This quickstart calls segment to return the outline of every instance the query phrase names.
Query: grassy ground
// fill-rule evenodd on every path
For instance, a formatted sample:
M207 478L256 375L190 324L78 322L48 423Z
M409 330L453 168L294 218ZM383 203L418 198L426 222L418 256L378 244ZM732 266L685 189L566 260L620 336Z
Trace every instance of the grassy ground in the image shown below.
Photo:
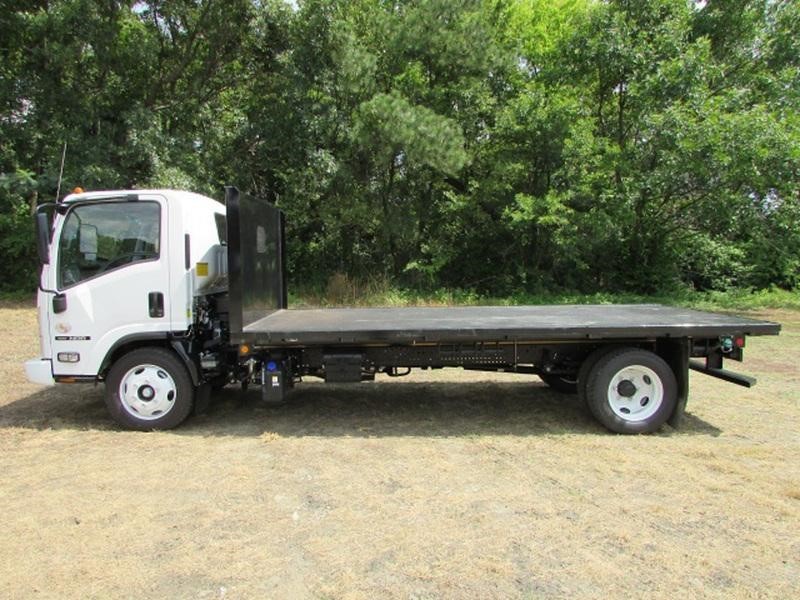
M258 407L257 396L226 389L208 412L173 432L143 434L118 431L105 414L100 388L85 386L43 388L25 383L20 363L37 352L35 313L30 307L7 304L0 307L4 351L0 361L0 598L95 597L243 598L247 597L396 598L617 597L796 597L800 588L800 373L794 350L800 342L800 312L782 310L757 313L785 324L781 337L749 339L743 371L760 377L759 386L748 390L694 374L686 427L650 436L615 436L600 428L572 398L555 394L534 378L450 370L354 386L302 385L288 405L274 410Z
M789 291L776 288L761 290L735 289L723 292L699 292L686 289L658 295L647 295L600 292L592 294L584 294L575 292L541 293L537 294L521 292L513 295L499 298L462 290L442 289L428 292L396 287L381 279L361 281L355 281L343 275L334 275L324 287L307 286L298 288L293 286L289 304L294 307L339 306L478 305L531 305L556 304L660 303L709 310L733 310L800 309L800 290Z
M600 292L592 294L584 294L576 292L542 293L520 293L504 297L493 297L462 290L443 289L431 291L422 291L397 287L381 279L370 281L354 281L343 275L334 275L324 287L308 286L304 287L291 286L289 305L295 308L345 306L397 306L506 305L657 303L707 310L728 311L746 311L776 309L800 309L800 290L790 291L777 288L758 290L735 289L723 292L699 292L686 290L658 295L648 295ZM15 306L34 301L35 295L32 291L31 292L0 293L0 306Z

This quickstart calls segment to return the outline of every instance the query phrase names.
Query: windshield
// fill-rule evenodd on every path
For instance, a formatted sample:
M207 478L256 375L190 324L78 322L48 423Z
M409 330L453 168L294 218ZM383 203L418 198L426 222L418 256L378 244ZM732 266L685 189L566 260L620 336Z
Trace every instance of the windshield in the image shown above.
M159 254L160 208L156 202L111 202L109 203L80 205L70 210L63 226L59 242L58 287L62 289L109 271L142 261L157 259Z

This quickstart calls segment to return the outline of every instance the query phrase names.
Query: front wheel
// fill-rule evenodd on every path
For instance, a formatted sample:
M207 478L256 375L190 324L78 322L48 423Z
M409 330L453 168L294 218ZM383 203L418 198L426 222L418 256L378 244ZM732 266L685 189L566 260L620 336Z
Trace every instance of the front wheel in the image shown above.
M673 372L664 360L653 352L632 348L623 348L608 352L599 359L588 375L586 390L587 402L592 413L606 428L618 433L650 433L660 428L673 412L677 401L677 383Z
M106 381L105 401L112 418L120 425L128 429L143 430L163 430L175 427L185 420L193 407L195 389L185 366L175 354L163 348L148 347L134 350L124 355L115 362L109 371Z

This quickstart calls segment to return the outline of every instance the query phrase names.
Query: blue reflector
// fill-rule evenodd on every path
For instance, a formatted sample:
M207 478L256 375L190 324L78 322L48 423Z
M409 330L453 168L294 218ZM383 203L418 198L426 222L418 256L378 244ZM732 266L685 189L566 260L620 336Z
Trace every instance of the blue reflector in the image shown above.
M275 362L271 361L267 363L267 370L270 371L276 371L277 369L277 365Z

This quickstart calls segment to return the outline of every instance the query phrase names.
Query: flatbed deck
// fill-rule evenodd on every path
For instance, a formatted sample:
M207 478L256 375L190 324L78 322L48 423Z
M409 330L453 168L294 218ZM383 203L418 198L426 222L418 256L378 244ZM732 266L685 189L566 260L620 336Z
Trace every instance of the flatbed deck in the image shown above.
M705 337L747 335L776 335L780 329L780 324L721 314L653 304L632 305L574 305L371 308L281 309L260 318L245 317L241 341L263 346L292 346L366 344L401 344L499 342L504 341L531 342L545 341L671 337Z
M780 324L742 317L653 304L288 309L284 227L284 215L276 206L226 189L228 295L210 299L208 312L227 315L227 341L237 346L240 359L237 376L261 384L262 397L266 403L283 403L288 390L308 375L333 383L355 383L373 379L378 372L400 377L415 368L459 367L492 371L508 370L536 375L557 391L582 393L594 416L607 428L618 433L643 433L655 431L665 422L678 427L688 399L690 369L750 388L753 379L723 368L726 360L742 361L745 335L778 335ZM216 364L213 354L207 363Z

